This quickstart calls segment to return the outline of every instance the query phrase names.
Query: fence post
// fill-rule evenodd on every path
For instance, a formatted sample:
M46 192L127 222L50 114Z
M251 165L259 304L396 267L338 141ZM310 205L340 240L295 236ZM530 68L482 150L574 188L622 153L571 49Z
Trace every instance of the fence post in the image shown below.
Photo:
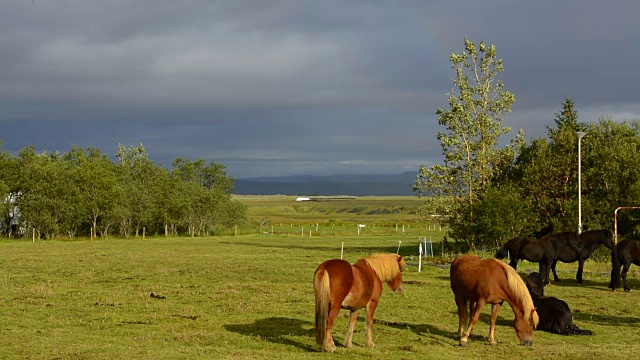
M418 272L421 272L422 258L423 253L422 244L423 243L419 242L419 263Z

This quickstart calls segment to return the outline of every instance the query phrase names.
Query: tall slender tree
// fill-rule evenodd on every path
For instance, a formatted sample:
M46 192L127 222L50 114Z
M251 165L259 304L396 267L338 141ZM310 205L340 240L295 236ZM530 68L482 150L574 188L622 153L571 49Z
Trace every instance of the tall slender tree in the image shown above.
M473 208L474 202L486 191L492 180L505 172L515 157L518 144L525 140L521 131L515 141L503 149L498 148L498 140L512 129L502 125L503 117L510 112L516 96L505 89L498 76L504 69L502 60L497 58L495 45L487 45L483 42L477 44L465 37L464 42L464 51L458 54L452 53L449 57L455 72L454 85L448 96L449 109L437 109L438 121L447 131L438 133L437 138L440 142L444 159L444 164L436 164L430 167L422 166L413 190L421 193L450 196L453 202L449 223L450 227L448 235L457 240L464 240L471 248L475 247L477 241L472 230L475 219Z

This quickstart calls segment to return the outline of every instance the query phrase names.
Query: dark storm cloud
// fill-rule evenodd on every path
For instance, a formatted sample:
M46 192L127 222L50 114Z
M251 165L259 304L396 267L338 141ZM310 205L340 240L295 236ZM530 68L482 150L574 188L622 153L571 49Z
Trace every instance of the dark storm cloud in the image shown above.
M507 89L517 95L512 114L505 117L505 125L524 129L527 138L542 136L567 95L575 100L581 121L596 121L602 114L619 120L640 118L640 102L637 98L640 77L634 66L640 52L640 28L636 19L640 6L633 1L433 1L197 1L182 2L149 0L106 2L86 0L9 0L0 12L0 123L5 150L15 151L32 143L37 150L66 151L72 146L94 146L113 156L119 143L130 145L144 144L152 159L169 167L173 157L203 158L223 163L233 177L273 175L351 173L398 173L441 160L436 109L448 107L446 95L452 85L449 53L462 51L463 37L495 44L506 67L502 77Z

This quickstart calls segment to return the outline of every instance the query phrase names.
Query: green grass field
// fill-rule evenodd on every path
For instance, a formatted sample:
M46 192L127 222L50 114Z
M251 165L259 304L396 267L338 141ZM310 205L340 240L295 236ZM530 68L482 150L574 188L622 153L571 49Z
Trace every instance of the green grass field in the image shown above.
M392 224L399 223L413 223L421 221L415 211L424 204L424 199L412 196L386 196L382 197L368 196L345 200L323 201L310 201L296 202L296 196L275 195L271 196L248 196L234 195L234 199L248 205L248 216L251 221L257 221L261 219L269 219L272 224L286 224L290 223L301 224L338 224L363 222L370 223Z
M592 330L595 335L566 337L537 331L533 347L520 346L512 326L513 314L507 303L501 310L496 331L498 346L490 346L486 338L488 333L489 307L485 309L467 348L457 346L457 313L449 285L448 268L434 263L424 264L422 273L417 271L417 238L413 236L365 236L339 237L323 236L247 235L204 238L165 238L56 241L1 240L0 245L2 274L0 280L0 358L5 359L423 359L509 359L522 358L553 359L595 359L632 357L640 351L640 276L635 266L630 273L632 293L612 292L607 289L609 264L588 261L585 267L585 283L580 285L574 280L577 264L559 264L560 275L564 280L545 289L546 294L566 300L574 312L574 320L581 328ZM315 268L326 259L339 258L343 241L345 259L351 262L375 252L396 252L400 240L402 244L400 251L410 262L404 274L405 292L396 296L385 288L375 319L373 334L376 348L364 348L364 322L361 314L354 338L354 349L341 348L331 354L316 352L313 328L314 311L312 277ZM342 310L333 333L338 346L346 335L347 313ZM522 274L537 268L536 264L522 263Z

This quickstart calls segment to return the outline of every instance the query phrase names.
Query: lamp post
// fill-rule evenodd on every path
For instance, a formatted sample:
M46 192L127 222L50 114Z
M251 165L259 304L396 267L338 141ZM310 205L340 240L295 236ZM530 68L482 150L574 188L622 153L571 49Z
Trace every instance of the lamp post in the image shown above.
M581 141L582 137L586 135L586 132L577 131L575 133L578 139L578 217L578 235L582 232L581 207Z

